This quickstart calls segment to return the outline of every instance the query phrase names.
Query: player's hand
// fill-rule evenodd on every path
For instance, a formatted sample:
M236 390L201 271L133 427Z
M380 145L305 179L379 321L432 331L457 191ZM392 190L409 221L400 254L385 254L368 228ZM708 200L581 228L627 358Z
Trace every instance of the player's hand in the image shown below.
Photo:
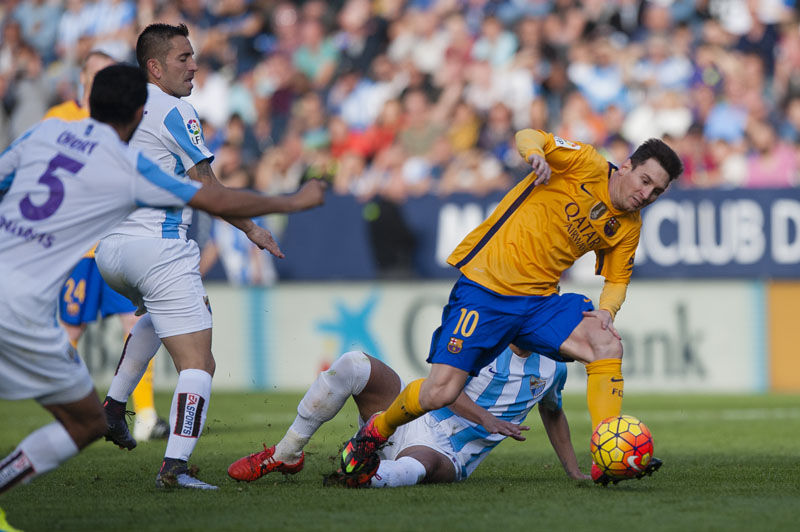
M569 478L577 480L584 480L591 479L591 476L580 471L580 470L569 472L568 470L567 474Z
M534 181L534 185L546 184L549 182L551 175L551 168L543 156L538 154L532 154L529 158L529 162L533 170L537 176Z
M318 179L311 179L304 184L292 197L292 211L299 211L309 209L324 204L324 194L328 186L328 182Z
M584 317L591 317L599 319L601 323L601 328L605 330L609 330L617 339L621 339L621 337L615 328L613 324L613 318L607 310L599 309L600 310L584 311L583 314Z
M524 441L527 439L522 435L522 431L530 430L530 427L518 425L500 419L493 416L489 416L482 425L490 433L495 434L499 434L510 437L518 441Z
M266 250L276 257L283 259L285 256L269 231L253 223L253 226L245 233L249 240L250 240L262 250Z

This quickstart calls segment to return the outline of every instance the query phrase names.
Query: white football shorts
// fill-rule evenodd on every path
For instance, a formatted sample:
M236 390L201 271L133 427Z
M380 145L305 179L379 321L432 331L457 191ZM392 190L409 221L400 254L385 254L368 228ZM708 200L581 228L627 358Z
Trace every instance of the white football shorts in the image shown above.
M377 452L382 460L396 460L398 455L404 450L410 447L417 446L427 447L445 456L453 466L455 471L455 481L461 481L467 477L463 474L465 461L470 456L463 456L454 449L450 440L443 428L433 416L427 414L397 428L396 432L390 437L386 445ZM359 417L359 427L364 426L364 421ZM406 386L402 384L401 389Z
M102 239L96 251L97 266L107 284L139 306L138 315L149 311L157 335L162 338L204 330L212 327L212 321L210 304L199 273L199 250L196 242L192 240L151 238L114 234Z
M455 481L463 481L461 457L454 449L450 440L436 419L427 414L399 427L386 444L378 453L381 459L394 460L404 449L414 446L422 446L427 447L445 456L453 466L455 471Z
M70 344L64 329L55 323L48 325L34 324L19 315L8 313L3 313L0 323L0 399L13 400L34 399L43 405L71 403L83 399L94 391L94 386L87 368L75 349Z

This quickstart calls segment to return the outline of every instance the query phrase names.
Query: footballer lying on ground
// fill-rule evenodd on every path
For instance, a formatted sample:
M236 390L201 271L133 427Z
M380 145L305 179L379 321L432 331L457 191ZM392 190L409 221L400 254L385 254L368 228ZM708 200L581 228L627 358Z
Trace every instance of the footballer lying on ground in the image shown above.
M509 436L520 441L526 440L521 432L530 428L521 424L534 405L538 403L543 424L553 447L569 477L577 479L591 478L580 471L571 441L567 420L561 407L561 394L567 375L566 364L508 347L495 361L470 379L458 400L448 407L433 411L401 427L377 455L372 465L359 475L343 475L340 470L326 478L326 483L351 487L393 487L436 482L452 482L466 479L498 443ZM361 352L353 351L344 354L316 378L297 407L298 415L279 444L240 459L229 466L228 474L236 480L253 481L271 472L294 474L302 469L304 461L303 448L322 424L336 416L351 395L359 410L361 424L373 414L386 408L403 386L401 379L389 366ZM376 475L366 474L377 469Z

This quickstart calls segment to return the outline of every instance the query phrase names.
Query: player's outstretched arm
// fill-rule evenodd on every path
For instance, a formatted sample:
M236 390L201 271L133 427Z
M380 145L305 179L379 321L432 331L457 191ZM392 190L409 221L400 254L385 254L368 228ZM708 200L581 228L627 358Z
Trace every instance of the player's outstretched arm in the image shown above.
M551 410L541 403L538 408L541 418L549 439L565 471L570 478L577 479L588 479L592 477L581 472L579 467L574 449L571 442L569 426L565 415L563 409Z
M458 398L449 407L455 414L468 420L484 427L489 433L507 436L519 441L525 441L526 439L521 432L529 430L529 426L521 426L498 418L493 415L470 399L468 395L462 391Z
M311 180L304 184L298 192L285 196L267 196L254 192L211 185L205 185L199 189L188 203L192 207L223 217L248 217L260 216L273 213L288 213L301 211L321 205L324 201L324 192L327 187L325 182L317 180Z
M222 216L226 221L239 229L255 244L261 249L265 249L278 258L284 258L284 255L269 231L255 223L247 217L229 216ZM213 186L225 188L218 180L215 175L208 159L198 163L187 171L187 175L192 179L200 182L205 186Z
M261 249L265 249L278 258L284 258L285 256L274 239L269 231L258 225L248 218L243 218L223 216L226 221L239 229L255 244ZM205 186L214 186L225 187L218 180L215 175L208 159L198 163L187 171L187 175L192 179L200 182Z

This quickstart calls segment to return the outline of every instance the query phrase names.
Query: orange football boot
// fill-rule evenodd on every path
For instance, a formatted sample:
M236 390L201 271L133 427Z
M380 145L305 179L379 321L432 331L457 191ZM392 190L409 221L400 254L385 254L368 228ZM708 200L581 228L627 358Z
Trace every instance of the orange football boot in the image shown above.
M275 446L267 448L264 443L264 450L249 455L241 458L230 465L228 469L228 475L235 480L240 481L252 482L271 472L279 472L285 474L295 474L302 470L304 463L304 452L297 462L290 464L274 459Z

